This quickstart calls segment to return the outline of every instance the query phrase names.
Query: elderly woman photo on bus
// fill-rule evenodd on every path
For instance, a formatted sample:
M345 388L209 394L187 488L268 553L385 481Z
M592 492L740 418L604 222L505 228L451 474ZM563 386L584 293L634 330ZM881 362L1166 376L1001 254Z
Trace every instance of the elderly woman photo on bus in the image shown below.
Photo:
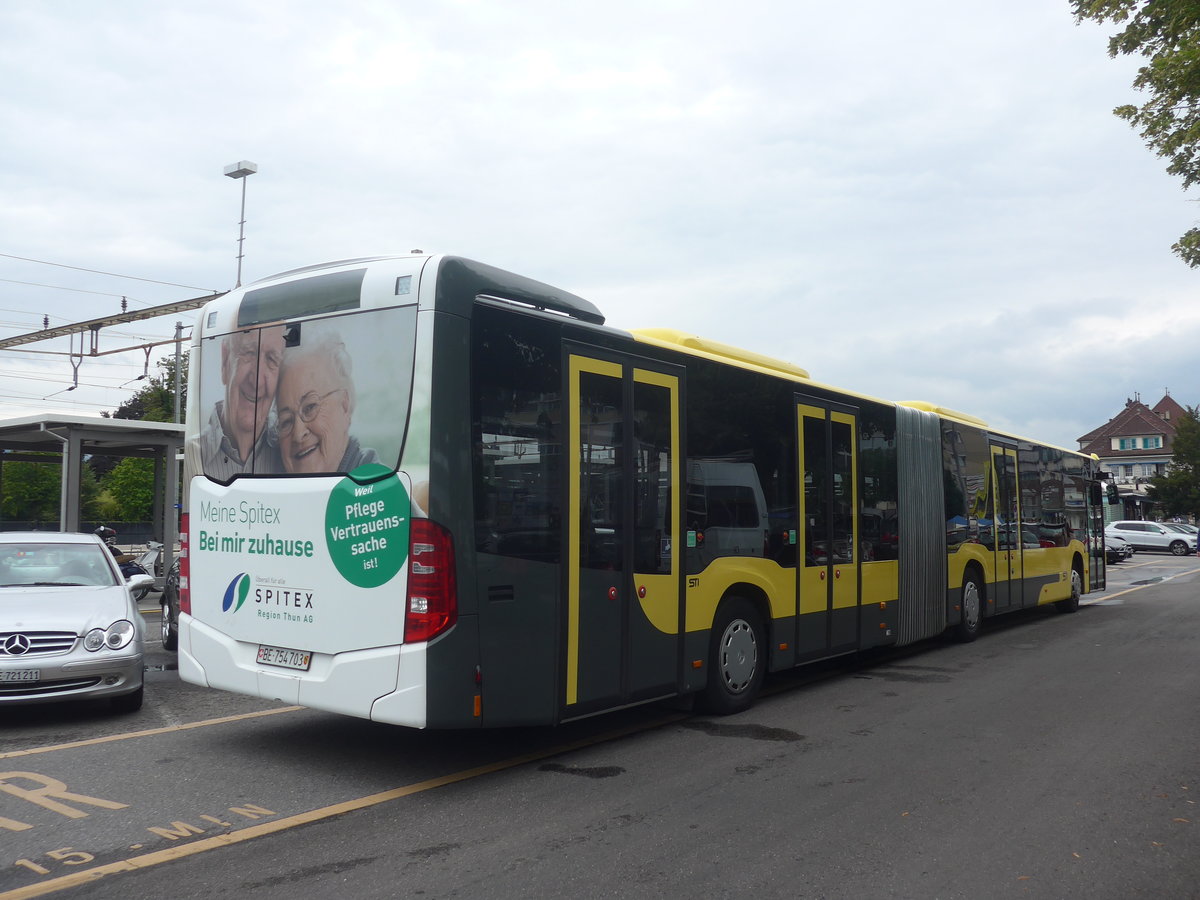
M284 469L290 473L348 472L364 464L379 462L380 458L374 449L362 447L350 431L356 400L351 360L343 342L335 333L316 336L312 342L285 350L276 396L277 434Z

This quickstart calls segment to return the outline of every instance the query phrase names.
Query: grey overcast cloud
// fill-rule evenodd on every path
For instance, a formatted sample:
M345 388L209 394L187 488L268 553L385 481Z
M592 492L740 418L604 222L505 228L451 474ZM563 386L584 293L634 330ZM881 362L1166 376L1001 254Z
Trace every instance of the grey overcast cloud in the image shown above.
M415 249L462 254L559 286L593 300L616 328L674 327L792 361L826 383L893 400L925 400L978 415L996 427L1070 447L1138 395L1151 404L1167 389L1183 405L1200 405L1198 276L1168 250L1200 212L1112 107L1138 99L1130 86L1138 61L1107 57L1108 29L1074 23L1066 0L869 0L847 7L809 0L729 4L695 0L344 2L5 2L0 19L0 338L117 312L191 298L235 285L241 186L223 168L242 159L260 166L246 182L244 283L312 262ZM140 385L144 351L83 359L75 391L67 339L0 352L0 417L112 411ZM102 329L101 352L170 338L188 314Z

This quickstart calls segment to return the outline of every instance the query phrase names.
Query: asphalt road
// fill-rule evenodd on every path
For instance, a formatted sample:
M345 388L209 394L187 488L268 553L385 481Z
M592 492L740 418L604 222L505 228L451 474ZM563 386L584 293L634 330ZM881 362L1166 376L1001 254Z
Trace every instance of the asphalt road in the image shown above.
M1072 616L1039 609L1002 620L969 646L940 641L771 679L769 694L746 714L717 720L663 707L642 708L565 727L476 733L414 732L195 688L177 682L173 654L150 648L146 707L119 718L97 704L6 712L0 737L0 900L49 895L95 898L255 896L256 900L288 897L654 897L663 896L833 898L1200 898L1200 560L1140 554L1110 570L1110 588Z

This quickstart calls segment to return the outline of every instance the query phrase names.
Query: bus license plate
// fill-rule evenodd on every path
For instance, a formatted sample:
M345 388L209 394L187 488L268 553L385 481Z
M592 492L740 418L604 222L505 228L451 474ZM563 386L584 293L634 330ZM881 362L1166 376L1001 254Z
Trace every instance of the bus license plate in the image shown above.
M307 671L311 663L311 652L264 645L260 645L257 654L257 663L291 669Z
M34 669L28 670L20 670L0 671L0 682L36 682L40 680L40 670Z

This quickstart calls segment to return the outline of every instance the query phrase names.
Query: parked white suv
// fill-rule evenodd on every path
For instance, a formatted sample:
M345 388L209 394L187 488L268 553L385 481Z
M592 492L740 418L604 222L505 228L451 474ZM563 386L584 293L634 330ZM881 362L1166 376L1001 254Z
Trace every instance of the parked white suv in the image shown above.
M1155 550L1168 551L1179 557L1197 551L1197 535L1184 533L1167 528L1161 523L1146 521L1123 520L1109 523L1104 530L1106 538L1113 535L1123 538L1137 550Z

